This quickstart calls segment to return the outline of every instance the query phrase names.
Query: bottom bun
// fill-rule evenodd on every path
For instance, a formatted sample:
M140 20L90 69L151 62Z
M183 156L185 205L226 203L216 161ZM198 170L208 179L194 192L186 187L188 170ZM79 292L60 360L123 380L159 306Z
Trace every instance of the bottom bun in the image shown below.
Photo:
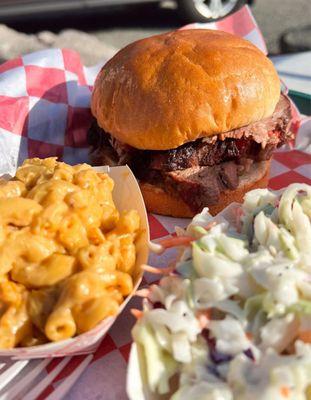
M239 177L239 186L234 190L227 190L221 193L218 203L214 205L205 204L209 208L209 212L213 215L217 214L231 203L235 202L242 203L245 193L256 188L264 188L268 186L270 161L266 161L264 162L255 163L251 166L250 171ZM174 196L166 192L161 188L148 183L140 182L140 186L147 210L150 212L163 215L175 217L189 218L193 217L196 213L192 211L189 207L180 197Z

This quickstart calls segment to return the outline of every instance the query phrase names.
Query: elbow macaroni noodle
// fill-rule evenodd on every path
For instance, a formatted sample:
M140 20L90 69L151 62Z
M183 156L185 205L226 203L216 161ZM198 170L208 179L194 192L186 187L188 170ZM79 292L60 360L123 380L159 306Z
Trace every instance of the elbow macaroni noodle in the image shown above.
M114 182L107 174L95 172L88 164L70 166L53 158L42 159L34 158L25 161L10 181L0 180L0 348L12 348L18 346L29 346L46 342L63 340L92 329L105 318L116 314L123 300L133 289L133 276L136 257L136 248L135 243L140 227L140 219L137 211L131 210L120 215L113 202L112 193Z

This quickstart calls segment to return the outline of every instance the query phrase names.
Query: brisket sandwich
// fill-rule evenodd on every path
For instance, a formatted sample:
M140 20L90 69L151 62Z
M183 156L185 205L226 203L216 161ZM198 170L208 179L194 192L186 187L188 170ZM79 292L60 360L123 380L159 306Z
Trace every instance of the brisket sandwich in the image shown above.
M280 82L273 64L260 50L248 41L220 31L204 30L181 30L144 39L131 44L120 51L102 68L95 83L91 106L94 119L88 135L93 164L129 165L139 181L147 209L152 212L179 217L190 217L206 206L215 214L233 201L241 201L246 191L267 185L270 159L274 150L290 139L291 107L288 99L280 93Z

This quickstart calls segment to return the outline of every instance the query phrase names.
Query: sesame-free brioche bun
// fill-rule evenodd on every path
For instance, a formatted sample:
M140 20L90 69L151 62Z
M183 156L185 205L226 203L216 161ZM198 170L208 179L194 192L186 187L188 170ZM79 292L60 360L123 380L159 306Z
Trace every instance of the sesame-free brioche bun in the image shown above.
M211 214L215 215L222 211L225 207L234 202L242 203L245 193L251 190L259 188L266 188L268 184L270 164L270 161L263 161L265 162L254 163L251 167L248 173L243 174L239 179L239 185L237 189L223 191L220 195L218 203L214 205L207 205ZM177 191L175 196L166 192L162 188L146 183L140 182L141 191L148 211L153 213L175 217L182 218L192 218L196 213L192 211L186 203L178 196Z
M272 115L280 96L280 82L272 62L255 46L246 40L220 31L198 29L194 30L180 30L151 37L134 42L117 53L101 70L96 80L92 97L92 112L100 127L120 141L139 149L161 150L172 149L190 141L224 132L244 126Z

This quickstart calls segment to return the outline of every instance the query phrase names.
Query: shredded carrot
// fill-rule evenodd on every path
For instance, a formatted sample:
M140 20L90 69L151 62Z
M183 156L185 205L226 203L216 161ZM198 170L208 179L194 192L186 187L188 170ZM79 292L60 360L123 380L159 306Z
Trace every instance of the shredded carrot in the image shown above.
M160 245L165 249L167 249L172 247L181 246L186 246L190 244L190 243L195 239L189 236L173 236L175 237L166 238L156 243Z
M155 267L145 264L143 264L141 268L146 271L154 274L158 274L167 275L173 272L175 267L171 266L172 267L162 268Z
M137 320L141 318L143 314L144 313L140 310L136 309L131 309L131 313Z
M206 309L208 310L200 311L197 314L197 318L198 318L201 329L205 328L210 320L211 318L211 309Z
M268 135L271 137L277 137L277 138L279 137L281 132L278 130L270 130L269 132L268 130Z
M298 336L300 340L304 341L303 342L311 344L311 331L301 331Z
M235 224L236 222L237 232L239 232L240 233L242 229L242 223L241 219L244 214L244 213L241 207L237 207L239 208L236 208L235 213L235 217L236 219Z
M135 296L141 297L145 297L144 298L148 296L150 291L150 290L146 288L142 288L144 289L137 290L135 294Z
M290 393L290 388L287 386L283 386L280 388L280 392L283 397L289 397Z
M204 229L208 231L209 230L213 227L217 225L217 222L216 221L212 221L209 223L205 226L204 225Z
M250 332L246 332L246 336L249 340L253 340L253 334Z

